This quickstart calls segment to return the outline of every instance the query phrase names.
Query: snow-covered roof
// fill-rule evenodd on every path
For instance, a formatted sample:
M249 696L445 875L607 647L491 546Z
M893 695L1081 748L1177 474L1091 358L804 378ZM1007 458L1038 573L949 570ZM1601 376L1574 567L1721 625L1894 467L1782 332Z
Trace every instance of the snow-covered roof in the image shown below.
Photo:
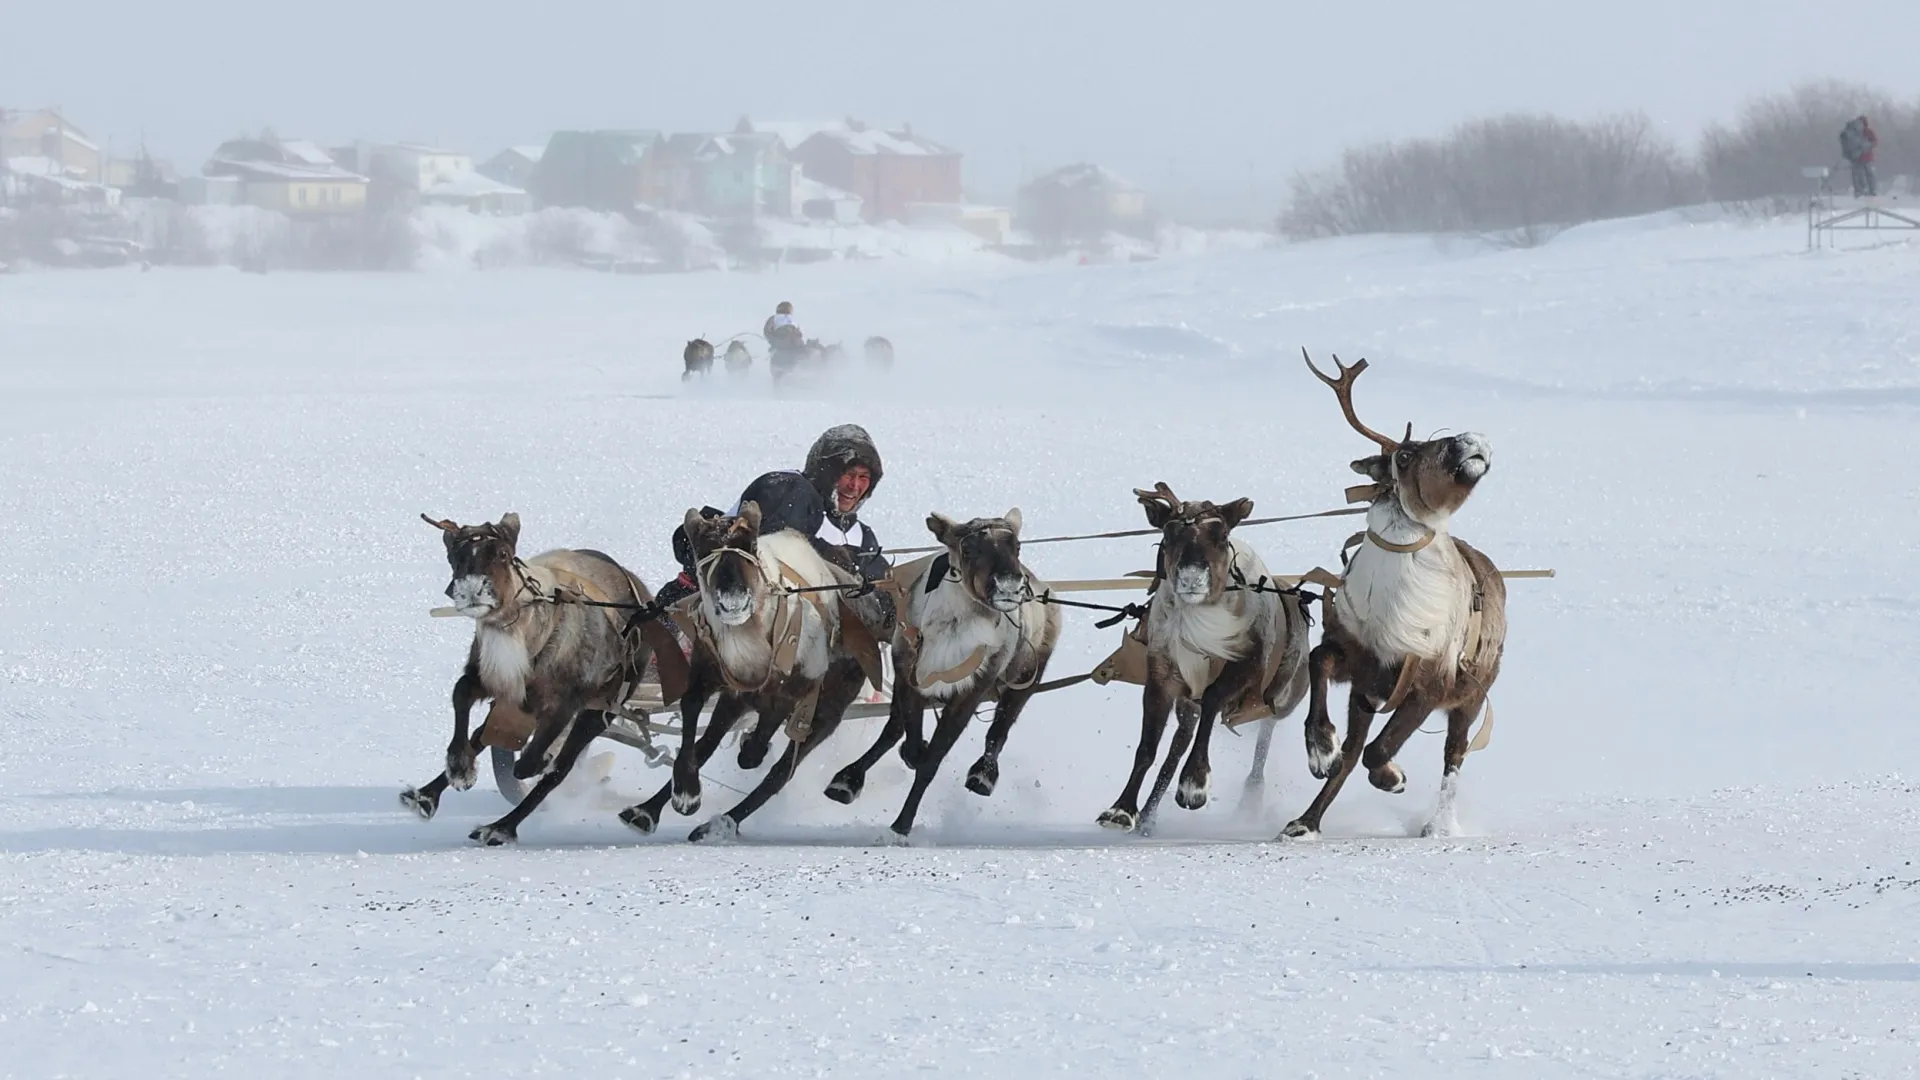
M856 131L844 129L817 133L837 141L852 153L863 156L872 155L932 156L948 154L952 151L929 140L904 132L890 132L872 128Z
M1136 191L1141 190L1134 184L1103 166L1087 163L1075 163L1055 170L1033 181L1034 186L1076 187L1083 186L1099 187L1109 191Z
M534 163L538 163L544 155L545 143L536 145L524 145L509 147L510 151L519 155Z
M815 135L825 132L851 132L851 127L844 121L748 121L752 132L773 135L779 138L788 149L794 149Z
M7 170L16 174L54 178L62 176L69 172L68 167L53 159L40 156L18 156L5 159Z
M324 165L221 158L214 158L208 165L208 170L227 169L261 179L284 180L322 180L366 182L366 178L329 163Z
M496 181L477 172L466 171L440 177L422 189L422 196L473 198L491 195L521 195L525 193L522 189Z
M285 140L279 144L288 156L301 163L317 166L334 166L333 157L316 144L307 140Z

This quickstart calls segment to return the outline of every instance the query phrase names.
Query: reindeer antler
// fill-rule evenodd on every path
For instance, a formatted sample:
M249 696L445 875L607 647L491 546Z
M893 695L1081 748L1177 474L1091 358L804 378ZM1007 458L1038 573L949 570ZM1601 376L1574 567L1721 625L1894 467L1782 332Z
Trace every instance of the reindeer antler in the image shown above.
M427 523L450 533L459 531L460 526L449 520L444 519L436 520L422 512L421 519Z
M1334 390L1348 422L1356 431L1377 444L1388 453L1393 452L1403 440L1396 440L1372 430L1359 420L1352 401L1352 388L1359 375L1367 368L1368 362L1364 357L1351 366L1343 365L1335 354L1333 358L1339 374L1338 378L1330 377L1320 371L1313 363L1307 351L1303 346L1303 358L1315 376ZM1411 435L1412 428L1409 421L1408 439Z
M1134 489L1135 496L1144 504L1156 501L1165 503L1171 511L1177 513L1184 504L1173 492L1165 482L1156 482L1153 490Z

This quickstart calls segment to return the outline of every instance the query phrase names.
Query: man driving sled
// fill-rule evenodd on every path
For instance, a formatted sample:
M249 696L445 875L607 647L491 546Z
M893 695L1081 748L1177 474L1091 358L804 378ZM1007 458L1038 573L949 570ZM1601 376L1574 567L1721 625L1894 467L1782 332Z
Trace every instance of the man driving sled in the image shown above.
M742 502L754 501L761 509L761 535L790 528L810 537L816 549L832 563L871 582L886 576L890 569L876 535L857 515L883 476L882 460L868 432L856 424L842 424L824 431L810 447L802 471L770 471L753 480L730 511L736 515ZM658 591L655 602L666 607L698 591L693 554L682 525L672 535L673 552L684 571ZM880 641L891 640L893 609L891 597L876 592L855 607ZM703 516L721 516L721 511L705 506Z

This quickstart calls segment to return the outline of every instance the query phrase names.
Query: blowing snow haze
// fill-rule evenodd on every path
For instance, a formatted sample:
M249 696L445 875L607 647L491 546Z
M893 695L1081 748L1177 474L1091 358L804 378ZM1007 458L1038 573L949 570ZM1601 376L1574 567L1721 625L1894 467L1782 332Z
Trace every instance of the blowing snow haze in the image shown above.
M929 5L859 2L803 4L749 0L721 5L653 5L587 0L539 9L517 4L339 0L320 9L276 8L225 2L161 5L120 1L97 5L6 3L0 106L58 106L124 154L144 141L189 173L223 140L267 127L321 141L414 140L455 146L480 158L567 126L722 131L740 117L902 122L964 152L969 196L1005 201L1021 179L1076 160L1100 161L1192 216L1271 215L1291 170L1323 163L1355 143L1436 132L1470 116L1535 109L1575 117L1640 108L1682 143L1750 97L1805 78L1832 77L1879 85L1905 98L1920 91L1911 43L1920 39L1920 6L1905 0L1866 0L1839 8L1811 3L1631 0L1575 7L1497 0L1470 5L1078 2Z

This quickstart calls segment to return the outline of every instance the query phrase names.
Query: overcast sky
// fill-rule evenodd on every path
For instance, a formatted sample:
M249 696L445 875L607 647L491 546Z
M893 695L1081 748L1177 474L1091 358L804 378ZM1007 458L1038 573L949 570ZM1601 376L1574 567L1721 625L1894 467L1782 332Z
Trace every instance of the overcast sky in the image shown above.
M742 114L771 119L860 118L914 129L965 151L970 195L1004 200L1021 177L1078 159L1100 160L1153 191L1233 206L1276 203L1288 171L1325 161L1350 142L1435 132L1462 118L1524 107L1576 116L1642 108L1684 142L1749 96L1807 77L1839 76L1878 84L1904 98L1920 97L1920 0L1866 0L1828 4L1766 0L1622 0L1574 5L1537 0L1346 3L1031 0L702 2L351 0L299 3L0 0L0 107L62 106L73 123L124 153L141 140L193 172L221 139L269 125L286 137L400 139L444 143L483 157L510 143L541 143L555 127L727 128Z

